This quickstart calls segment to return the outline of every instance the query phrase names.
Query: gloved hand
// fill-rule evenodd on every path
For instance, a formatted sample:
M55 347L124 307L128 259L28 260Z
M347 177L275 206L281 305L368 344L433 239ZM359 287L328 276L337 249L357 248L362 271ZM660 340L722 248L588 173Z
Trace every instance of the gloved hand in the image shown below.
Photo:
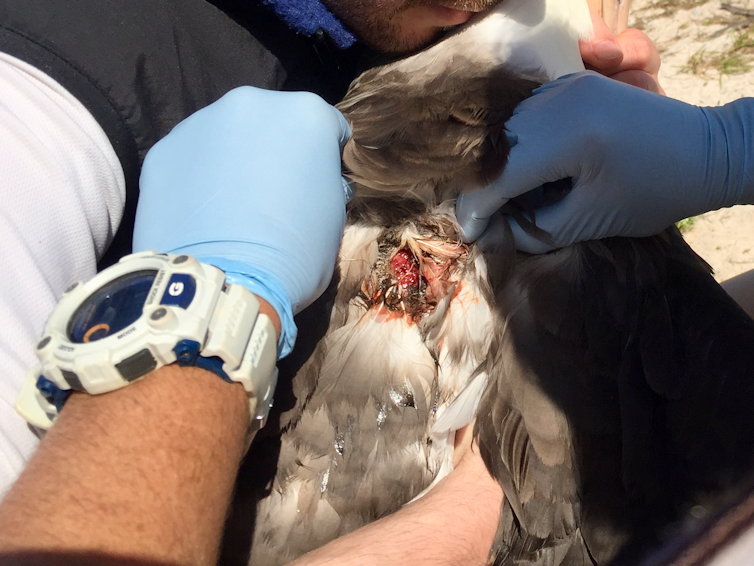
M680 219L735 204L754 202L754 99L743 99L721 107L701 108L607 79L592 72L582 72L553 81L535 90L535 95L520 104L506 125L512 147L507 165L501 177L489 187L458 198L456 213L466 238L473 242L485 229L490 217L509 199L552 181L570 177L574 183L571 192L556 204L537 210L536 225L551 234L557 248L580 241L616 236L640 237L656 234ZM511 220L518 249L532 253L548 251L551 247L525 233Z
M348 187L341 176L341 149L350 136L349 124L337 110L313 94L269 91L241 86L182 122L148 152L142 170L134 238L134 251L153 250L188 254L225 271L229 282L243 285L272 305L281 319L282 330L278 347L279 358L288 354L295 342L296 330L292 315L304 309L326 289L333 272L344 227Z

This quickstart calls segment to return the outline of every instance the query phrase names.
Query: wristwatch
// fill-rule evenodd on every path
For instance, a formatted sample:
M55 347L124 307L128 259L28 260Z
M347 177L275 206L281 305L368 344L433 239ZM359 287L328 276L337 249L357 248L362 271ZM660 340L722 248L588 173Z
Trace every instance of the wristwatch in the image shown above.
M80 391L95 395L117 390L170 363L186 366L196 366L213 372L226 381L241 383L249 396L251 429L263 427L271 404L277 380L277 336L270 318L259 312L259 301L244 286L225 283L225 274L219 269L185 255L142 252L125 257L87 282L75 283L68 288L51 315L35 351L41 363L26 374L21 391L16 401L16 410L27 422L43 429L50 428L71 392Z

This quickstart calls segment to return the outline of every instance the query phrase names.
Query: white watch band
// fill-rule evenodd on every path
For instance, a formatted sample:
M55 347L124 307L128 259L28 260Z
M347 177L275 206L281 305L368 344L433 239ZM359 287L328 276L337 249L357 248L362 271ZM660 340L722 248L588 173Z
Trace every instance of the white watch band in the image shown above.
M259 301L248 289L239 285L228 285L225 292L221 293L209 324L207 340L199 355L203 358L217 357L223 360L222 370L231 381L241 383L249 395L251 421L262 427L265 421L272 403L278 372L276 365L277 353L276 333L271 319L266 315L259 312Z
M16 402L16 410L32 425L45 429L51 426L67 396L74 390L97 394L116 390L166 364L194 365L214 372L224 379L242 384L249 398L252 429L263 426L271 404L277 378L277 342L272 321L259 311L259 302L249 290L239 285L225 285L225 274L215 267L200 263L190 256L144 252L127 256L86 283L76 283L68 289L51 315L36 351L41 364L28 372ZM110 327L107 308L98 323L95 297L103 303L141 277L143 307L137 304L132 310L135 314L121 326Z

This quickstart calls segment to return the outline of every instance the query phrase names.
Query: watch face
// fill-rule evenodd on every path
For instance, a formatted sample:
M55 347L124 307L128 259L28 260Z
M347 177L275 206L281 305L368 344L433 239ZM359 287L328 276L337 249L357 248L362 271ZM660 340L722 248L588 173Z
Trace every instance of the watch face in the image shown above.
M135 322L142 314L144 305L158 270L144 270L125 275L110 282L90 295L75 312L68 325L68 339L74 343L87 343L97 341L117 333Z

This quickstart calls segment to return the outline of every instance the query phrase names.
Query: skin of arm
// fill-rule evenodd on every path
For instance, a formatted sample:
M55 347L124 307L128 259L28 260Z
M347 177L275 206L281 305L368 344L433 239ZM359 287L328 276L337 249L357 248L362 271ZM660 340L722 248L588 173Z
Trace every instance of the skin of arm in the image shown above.
M722 286L726 291L743 309L750 317L754 318L754 270L750 270L721 283Z
M441 481L425 496L405 506L395 513L336 540L294 561L290 566L317 566L336 563L343 566L388 566L404 564L458 565L481 566L490 563L490 550L497 528L504 493L497 482L489 475L476 446L472 444L473 424L457 432L454 459L455 470Z
M497 527L503 498L502 489L487 471L477 450L472 448L465 454L457 468L424 497L407 505L392 515L364 527L300 558L291 564L297 566L315 566L331 564L368 566L406 564L458 565L480 566L490 563L490 550Z
M224 523L244 445L249 416L247 395L240 384L228 384L206 370L168 365L123 389L97 396L74 393L21 476L0 505L0 563L7 565L70 564L129 564L208 565L216 563ZM260 311L270 316L279 335L280 323L274 309L260 299Z

